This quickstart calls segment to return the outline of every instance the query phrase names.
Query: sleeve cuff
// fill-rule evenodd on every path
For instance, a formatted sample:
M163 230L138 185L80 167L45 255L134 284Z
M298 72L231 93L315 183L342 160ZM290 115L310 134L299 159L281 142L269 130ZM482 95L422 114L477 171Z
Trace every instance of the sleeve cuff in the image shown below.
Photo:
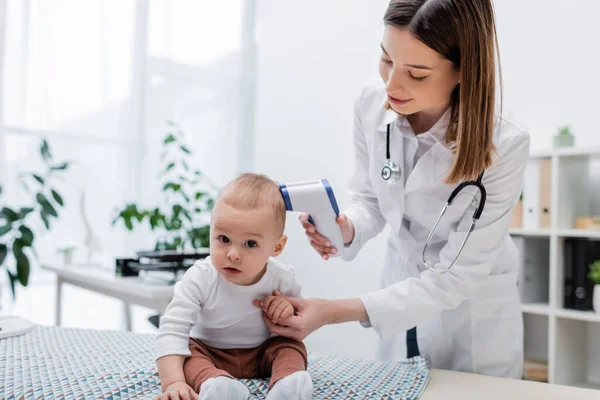
M374 326L372 322L371 317L373 310L373 306L370 299L368 294L364 294L366 295L360 295L359 298L362 302L364 306L368 316L368 319L364 321L359 321L360 325L366 328L370 328L373 327L377 332L378 330L378 326Z
M354 237L351 243L345 245L341 255L341 258L346 261L350 261L354 259L358 253L362 246L361 227L360 217L355 214L352 209L348 209L345 213L352 222L354 227Z
M366 326L372 326L379 336L382 339L393 335L405 329L404 329L401 317L397 310L392 316L391 314L385 310L385 305L394 300L390 296L390 291L394 290L393 287L389 287L380 290L359 296L359 299L362 301L368 315L369 319L368 321L361 321L361 325Z
M170 355L182 355L187 357L191 355L191 353L188 346L174 345L170 343L167 345L157 345L155 349L155 361L162 357Z

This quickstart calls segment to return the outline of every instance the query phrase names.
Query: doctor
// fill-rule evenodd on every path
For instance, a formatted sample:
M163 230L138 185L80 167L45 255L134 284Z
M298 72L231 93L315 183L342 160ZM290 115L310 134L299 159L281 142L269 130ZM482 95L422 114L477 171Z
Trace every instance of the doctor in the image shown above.
M395 360L422 354L430 359L432 367L521 379L523 360L523 325L517 289L517 251L508 233L511 214L520 194L524 170L529 154L529 134L495 114L495 74L496 36L492 0L391 0L385 14L379 66L381 81L366 86L355 103L354 118L355 165L350 184L352 203L338 218L346 246L337 250L315 230L304 214L300 218L313 247L326 259L337 253L346 260L353 259L366 242L375 236L389 223L391 230L386 252L380 290L347 300L291 299L297 314L281 321L265 320L273 333L301 340L323 325L352 321L373 327L381 339L380 359ZM428 236L453 190L466 181L476 181L462 189L454 199L428 242ZM461 250L478 207L481 213L471 234Z

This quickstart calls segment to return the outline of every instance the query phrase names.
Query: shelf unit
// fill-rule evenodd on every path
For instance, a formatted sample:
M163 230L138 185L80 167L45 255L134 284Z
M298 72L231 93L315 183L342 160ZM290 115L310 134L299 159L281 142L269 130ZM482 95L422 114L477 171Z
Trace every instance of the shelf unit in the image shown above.
M550 226L545 228L511 228L510 233L520 245L523 257L535 258L538 266L535 272L543 288L536 288L536 296L522 296L522 309L524 320L525 358L548 361L548 382L589 388L600 389L600 313L593 311L582 311L563 308L563 253L565 238L587 238L600 241L600 230L590 230L574 229L575 217L582 215L600 215L600 148L585 149L579 148L568 148L534 152L530 156L531 160L550 160L551 173L550 186ZM524 185L523 194L527 196L528 187Z

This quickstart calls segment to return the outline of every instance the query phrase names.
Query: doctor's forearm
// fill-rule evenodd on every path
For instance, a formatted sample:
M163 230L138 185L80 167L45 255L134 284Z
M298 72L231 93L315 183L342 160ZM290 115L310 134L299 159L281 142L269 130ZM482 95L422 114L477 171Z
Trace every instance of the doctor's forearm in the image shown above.
M356 321L365 321L369 319L365 307L360 299L356 298L357 299L335 300L328 300L325 309L328 317L327 319L329 324L333 324Z

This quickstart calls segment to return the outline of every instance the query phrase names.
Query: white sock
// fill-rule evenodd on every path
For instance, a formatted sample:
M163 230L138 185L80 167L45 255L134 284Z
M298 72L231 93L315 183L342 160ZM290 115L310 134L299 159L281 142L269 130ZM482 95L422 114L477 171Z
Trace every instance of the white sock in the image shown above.
M250 395L248 388L240 381L224 376L220 376L215 378L210 378L203 383L200 388L199 400L219 400L223 399L240 400L247 400Z
M312 380L310 374L306 371L298 371L276 382L271 389L266 397L267 400L309 400L312 398L313 388Z

